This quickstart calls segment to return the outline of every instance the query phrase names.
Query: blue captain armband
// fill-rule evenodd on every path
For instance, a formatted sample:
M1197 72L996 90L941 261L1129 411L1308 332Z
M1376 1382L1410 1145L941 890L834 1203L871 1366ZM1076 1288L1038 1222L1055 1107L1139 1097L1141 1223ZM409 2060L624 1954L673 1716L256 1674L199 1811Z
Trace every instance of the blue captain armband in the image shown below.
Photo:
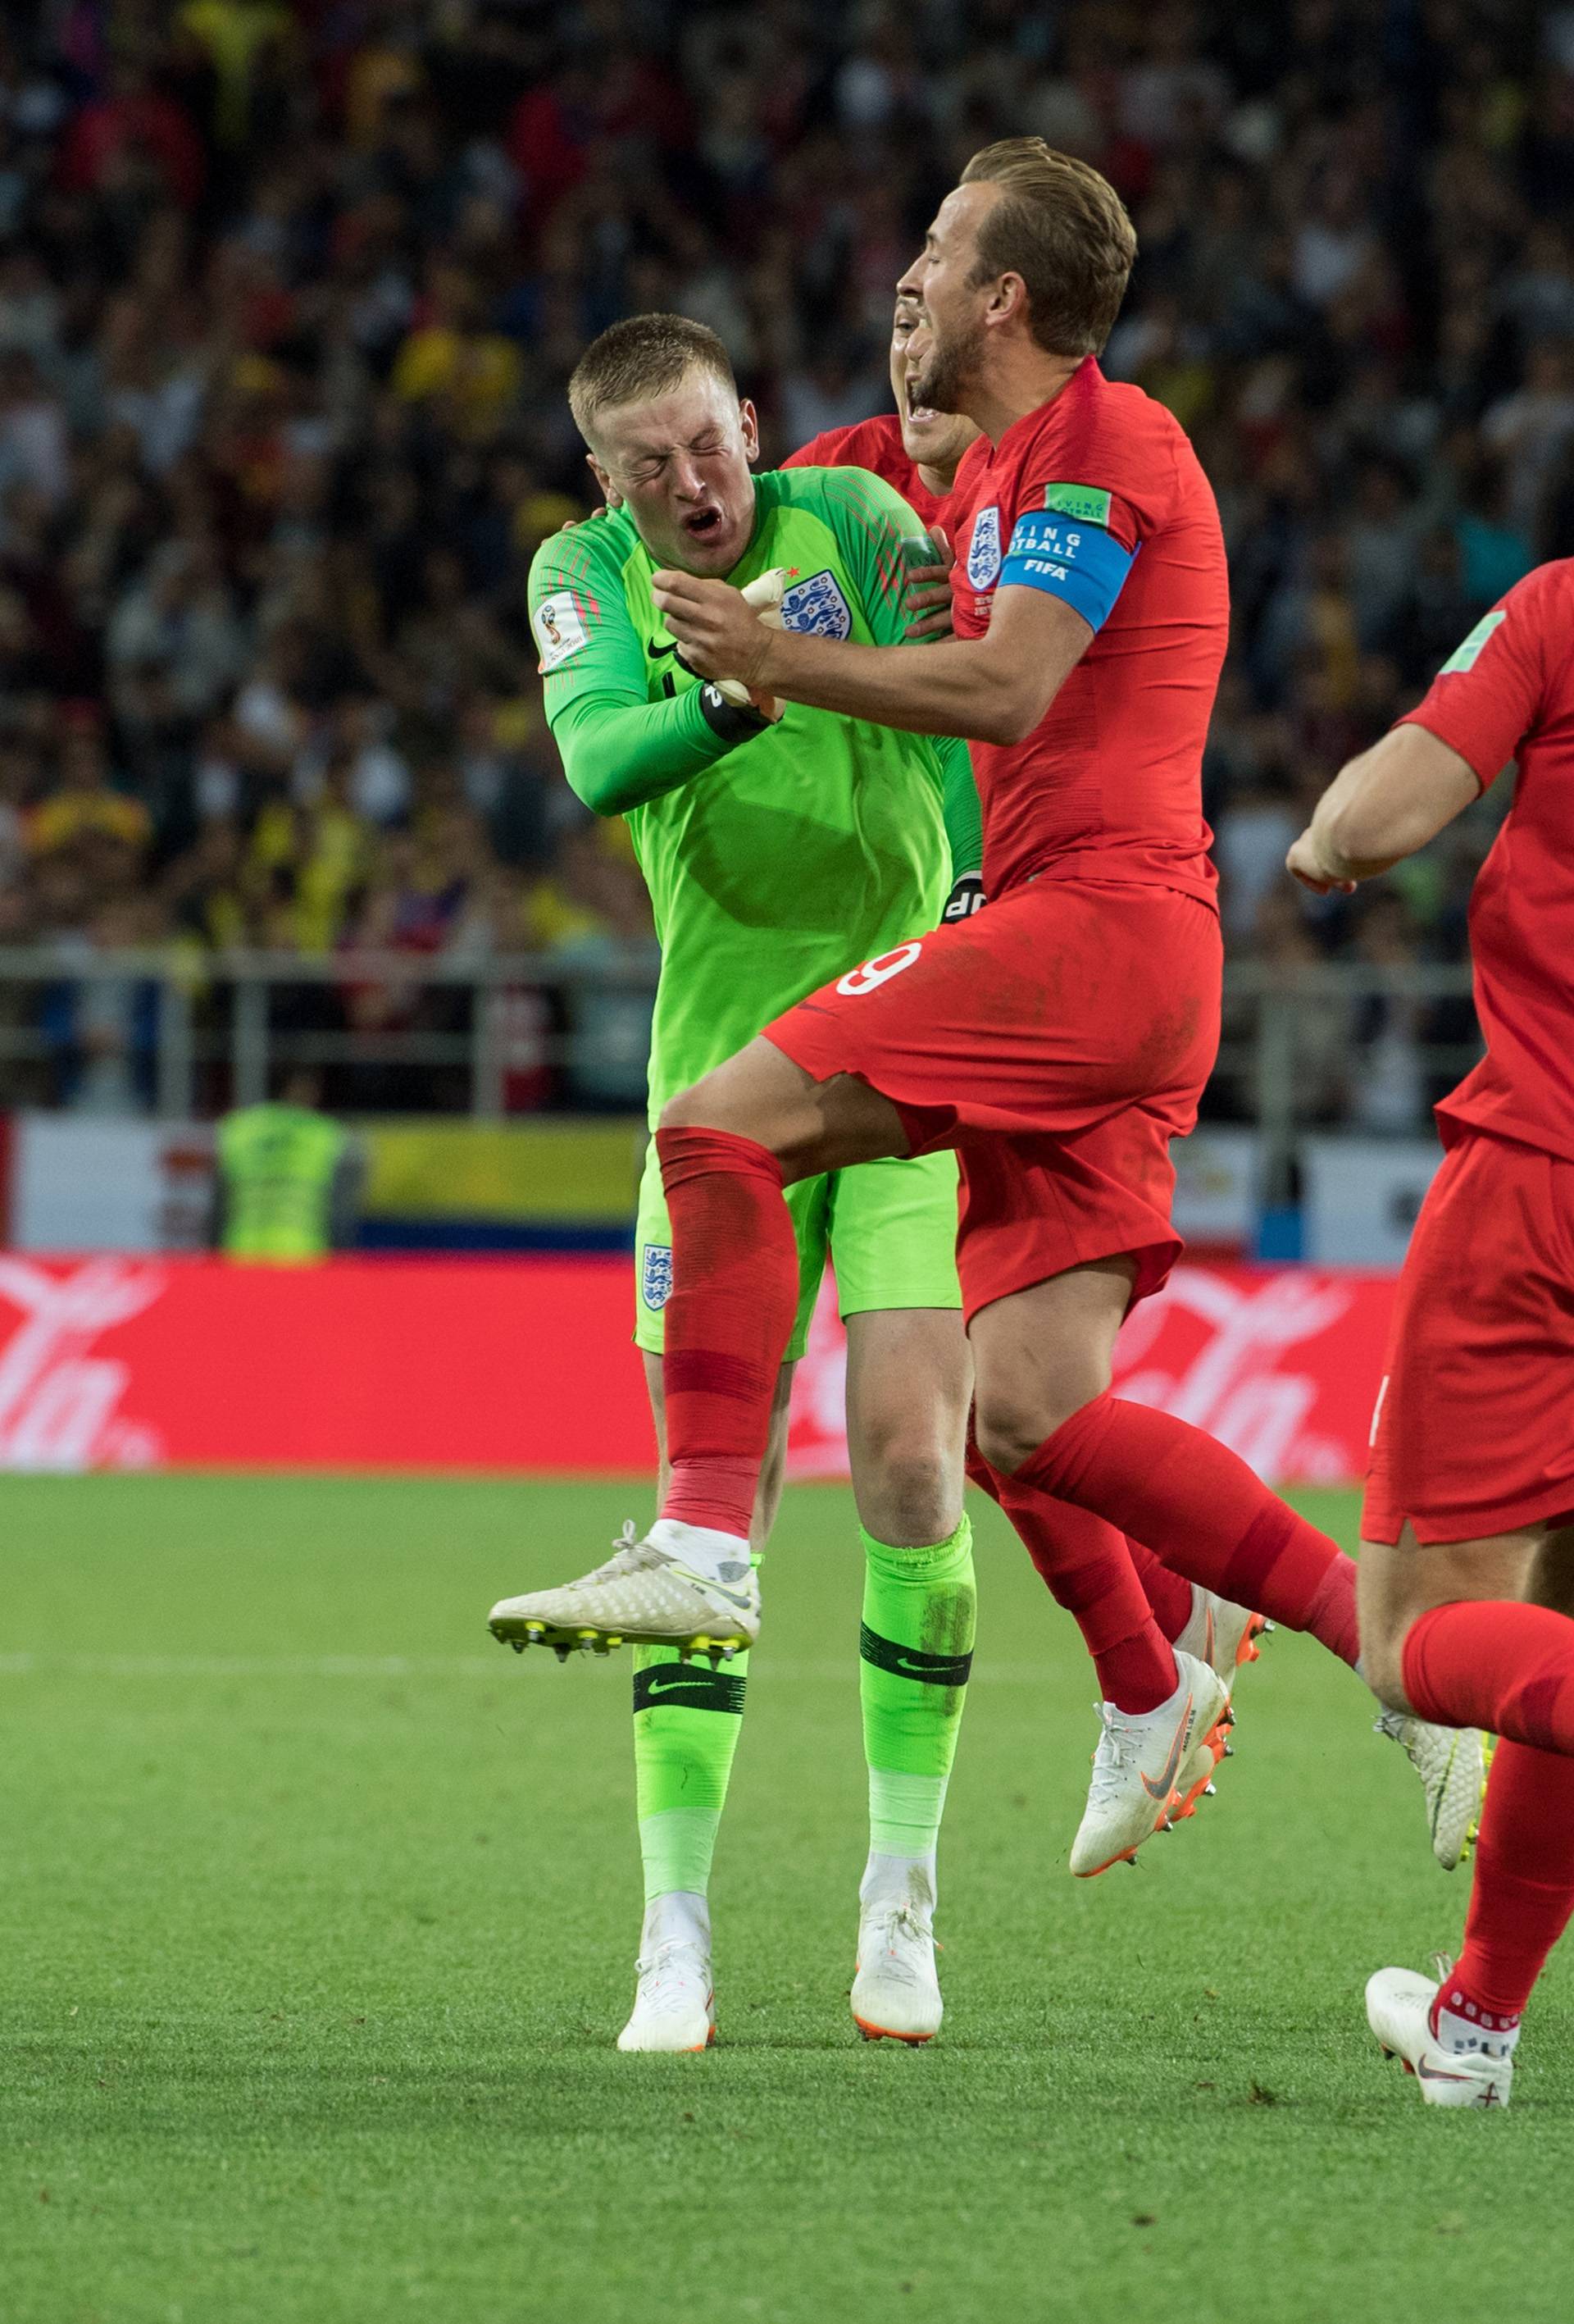
M1136 549L1127 550L1102 524L1049 509L1027 511L1017 518L999 577L999 586L1027 586L1063 599L1098 632L1109 617L1135 561Z

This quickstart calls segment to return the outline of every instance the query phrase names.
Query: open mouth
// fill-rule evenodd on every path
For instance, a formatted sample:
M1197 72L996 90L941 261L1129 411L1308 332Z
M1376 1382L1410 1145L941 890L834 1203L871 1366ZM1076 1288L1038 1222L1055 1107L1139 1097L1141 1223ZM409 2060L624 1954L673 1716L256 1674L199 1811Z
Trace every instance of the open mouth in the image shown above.
M933 409L915 401L910 378L905 386L907 414L909 422L921 426L934 422L940 415Z
M697 540L705 540L715 536L723 527L723 520L721 509L713 505L704 507L683 518L684 530L689 537Z

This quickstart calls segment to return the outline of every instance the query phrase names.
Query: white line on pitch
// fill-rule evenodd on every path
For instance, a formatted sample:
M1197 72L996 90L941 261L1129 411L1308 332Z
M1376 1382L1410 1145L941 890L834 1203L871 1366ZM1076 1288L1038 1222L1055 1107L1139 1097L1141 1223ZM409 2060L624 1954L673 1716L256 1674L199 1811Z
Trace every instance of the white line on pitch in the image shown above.
M443 1677L505 1677L513 1668L501 1655L462 1656L318 1656L131 1655L20 1652L0 1655L0 1679L50 1674L141 1679L235 1678L378 1679ZM857 1672L857 1656L851 1649L844 1662L805 1662L757 1658L754 1674L798 1683L841 1682ZM974 1682L1033 1685L1049 1675L1040 1665L982 1665L973 1672ZM531 1654L529 1661L549 1662L548 1655Z

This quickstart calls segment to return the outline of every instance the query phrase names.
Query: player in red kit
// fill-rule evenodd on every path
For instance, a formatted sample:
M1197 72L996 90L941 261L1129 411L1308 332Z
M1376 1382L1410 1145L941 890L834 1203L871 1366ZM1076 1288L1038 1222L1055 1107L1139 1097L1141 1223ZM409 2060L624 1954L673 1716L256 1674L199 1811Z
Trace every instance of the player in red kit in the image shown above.
M962 414L939 412L913 401L908 348L922 318L917 300L899 292L896 302L888 367L897 410L852 425L821 433L787 457L783 466L862 466L881 476L898 491L927 528L939 527L949 533L950 506L966 454L981 439L978 425Z
M752 1635L759 1617L736 1577L796 1276L783 1184L843 1162L958 1147L963 1172L958 1258L976 1370L976 1437L1014 1517L1060 1497L1148 1545L1203 1589L1315 1634L1348 1663L1357 1655L1352 1563L1201 1430L1111 1395L1110 1351L1129 1304L1161 1286L1176 1256L1168 1139L1190 1130L1218 1043L1221 951L1201 790L1201 757L1229 628L1225 557L1211 492L1179 425L1139 390L1106 383L1096 361L1123 298L1136 242L1118 197L1096 171L1021 138L975 156L902 287L921 297L925 322L911 350L916 401L975 420L992 448L968 470L969 521L959 527L955 640L887 651L768 629L727 586L658 571L652 591L687 659L705 675L898 728L971 738L985 819L986 910L851 969L669 1105L657 1134L675 1240L665 1368L673 1480L647 1554L714 1591L718 1642ZM1072 1867L1091 1871L1129 1850L1201 1785L1221 1743L1229 1681L1163 1635L1133 1579L1122 1628L1089 1639L1104 1688L1103 1734Z
M910 638L940 638L952 634L949 510L965 457L980 439L980 429L963 416L936 412L912 403L907 348L920 319L916 300L897 295L888 355L888 370L897 410L849 426L822 432L783 460L782 467L857 466L871 471L893 486L918 516L936 544L936 565L915 567L909 576ZM948 922L980 908L985 896L979 871L970 868L959 872L942 917Z
M1146 1633L1146 1613L1150 1610L1164 1637L1232 1678L1238 1663L1256 1658L1262 1618L1174 1573L1140 1543L1128 1541L1087 1512L1045 1497L1019 1499L969 1443L969 1474L1009 1512L1041 1576L1061 1604L1080 1620L1113 1702L1121 1708L1126 1661L1123 1646L1134 1618ZM968 478L991 449L972 420L915 401L910 346L922 320L919 300L904 287L897 294L888 361L896 410L815 437L783 466L861 466L877 473L900 493L946 550L956 519L971 517ZM962 871L943 915L947 922L968 917L986 901L980 873ZM952 633L952 595L946 569L943 619L913 622L910 637ZM1078 1868L1102 1871L1109 1859L1083 1852ZM1461 1831L1443 1831L1444 1849L1458 1852ZM1139 1644L1137 1668L1139 1686L1147 1657ZM912 603L921 607L925 591L915 586ZM916 586L931 581L927 572L913 575Z
M1416 709L1336 779L1288 859L1291 871L1317 890L1349 886L1420 848L1516 761L1518 778L1508 815L1477 880L1468 918L1485 1059L1437 1109L1445 1158L1419 1217L1402 1275L1373 1428L1359 1578L1364 1671L1385 1702L1432 1721L1481 1727L1501 1737L1487 1792L1463 1953L1440 1984L1402 1969L1380 1970L1367 1987L1368 2018L1385 2048L1404 2057L1430 2103L1484 2107L1508 2102L1521 2010L1574 1907L1574 559L1544 565L1514 587L1464 641Z

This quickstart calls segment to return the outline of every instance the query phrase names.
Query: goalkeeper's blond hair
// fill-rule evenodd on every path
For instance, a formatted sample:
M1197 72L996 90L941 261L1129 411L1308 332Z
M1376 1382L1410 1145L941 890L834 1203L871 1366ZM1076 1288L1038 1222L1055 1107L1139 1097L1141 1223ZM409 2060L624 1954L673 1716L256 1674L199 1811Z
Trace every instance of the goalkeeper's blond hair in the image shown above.
M621 319L603 331L584 353L568 383L568 398L575 422L587 443L592 441L594 420L602 411L669 392L695 368L711 373L736 394L736 379L723 339L706 326L677 314L652 312Z

